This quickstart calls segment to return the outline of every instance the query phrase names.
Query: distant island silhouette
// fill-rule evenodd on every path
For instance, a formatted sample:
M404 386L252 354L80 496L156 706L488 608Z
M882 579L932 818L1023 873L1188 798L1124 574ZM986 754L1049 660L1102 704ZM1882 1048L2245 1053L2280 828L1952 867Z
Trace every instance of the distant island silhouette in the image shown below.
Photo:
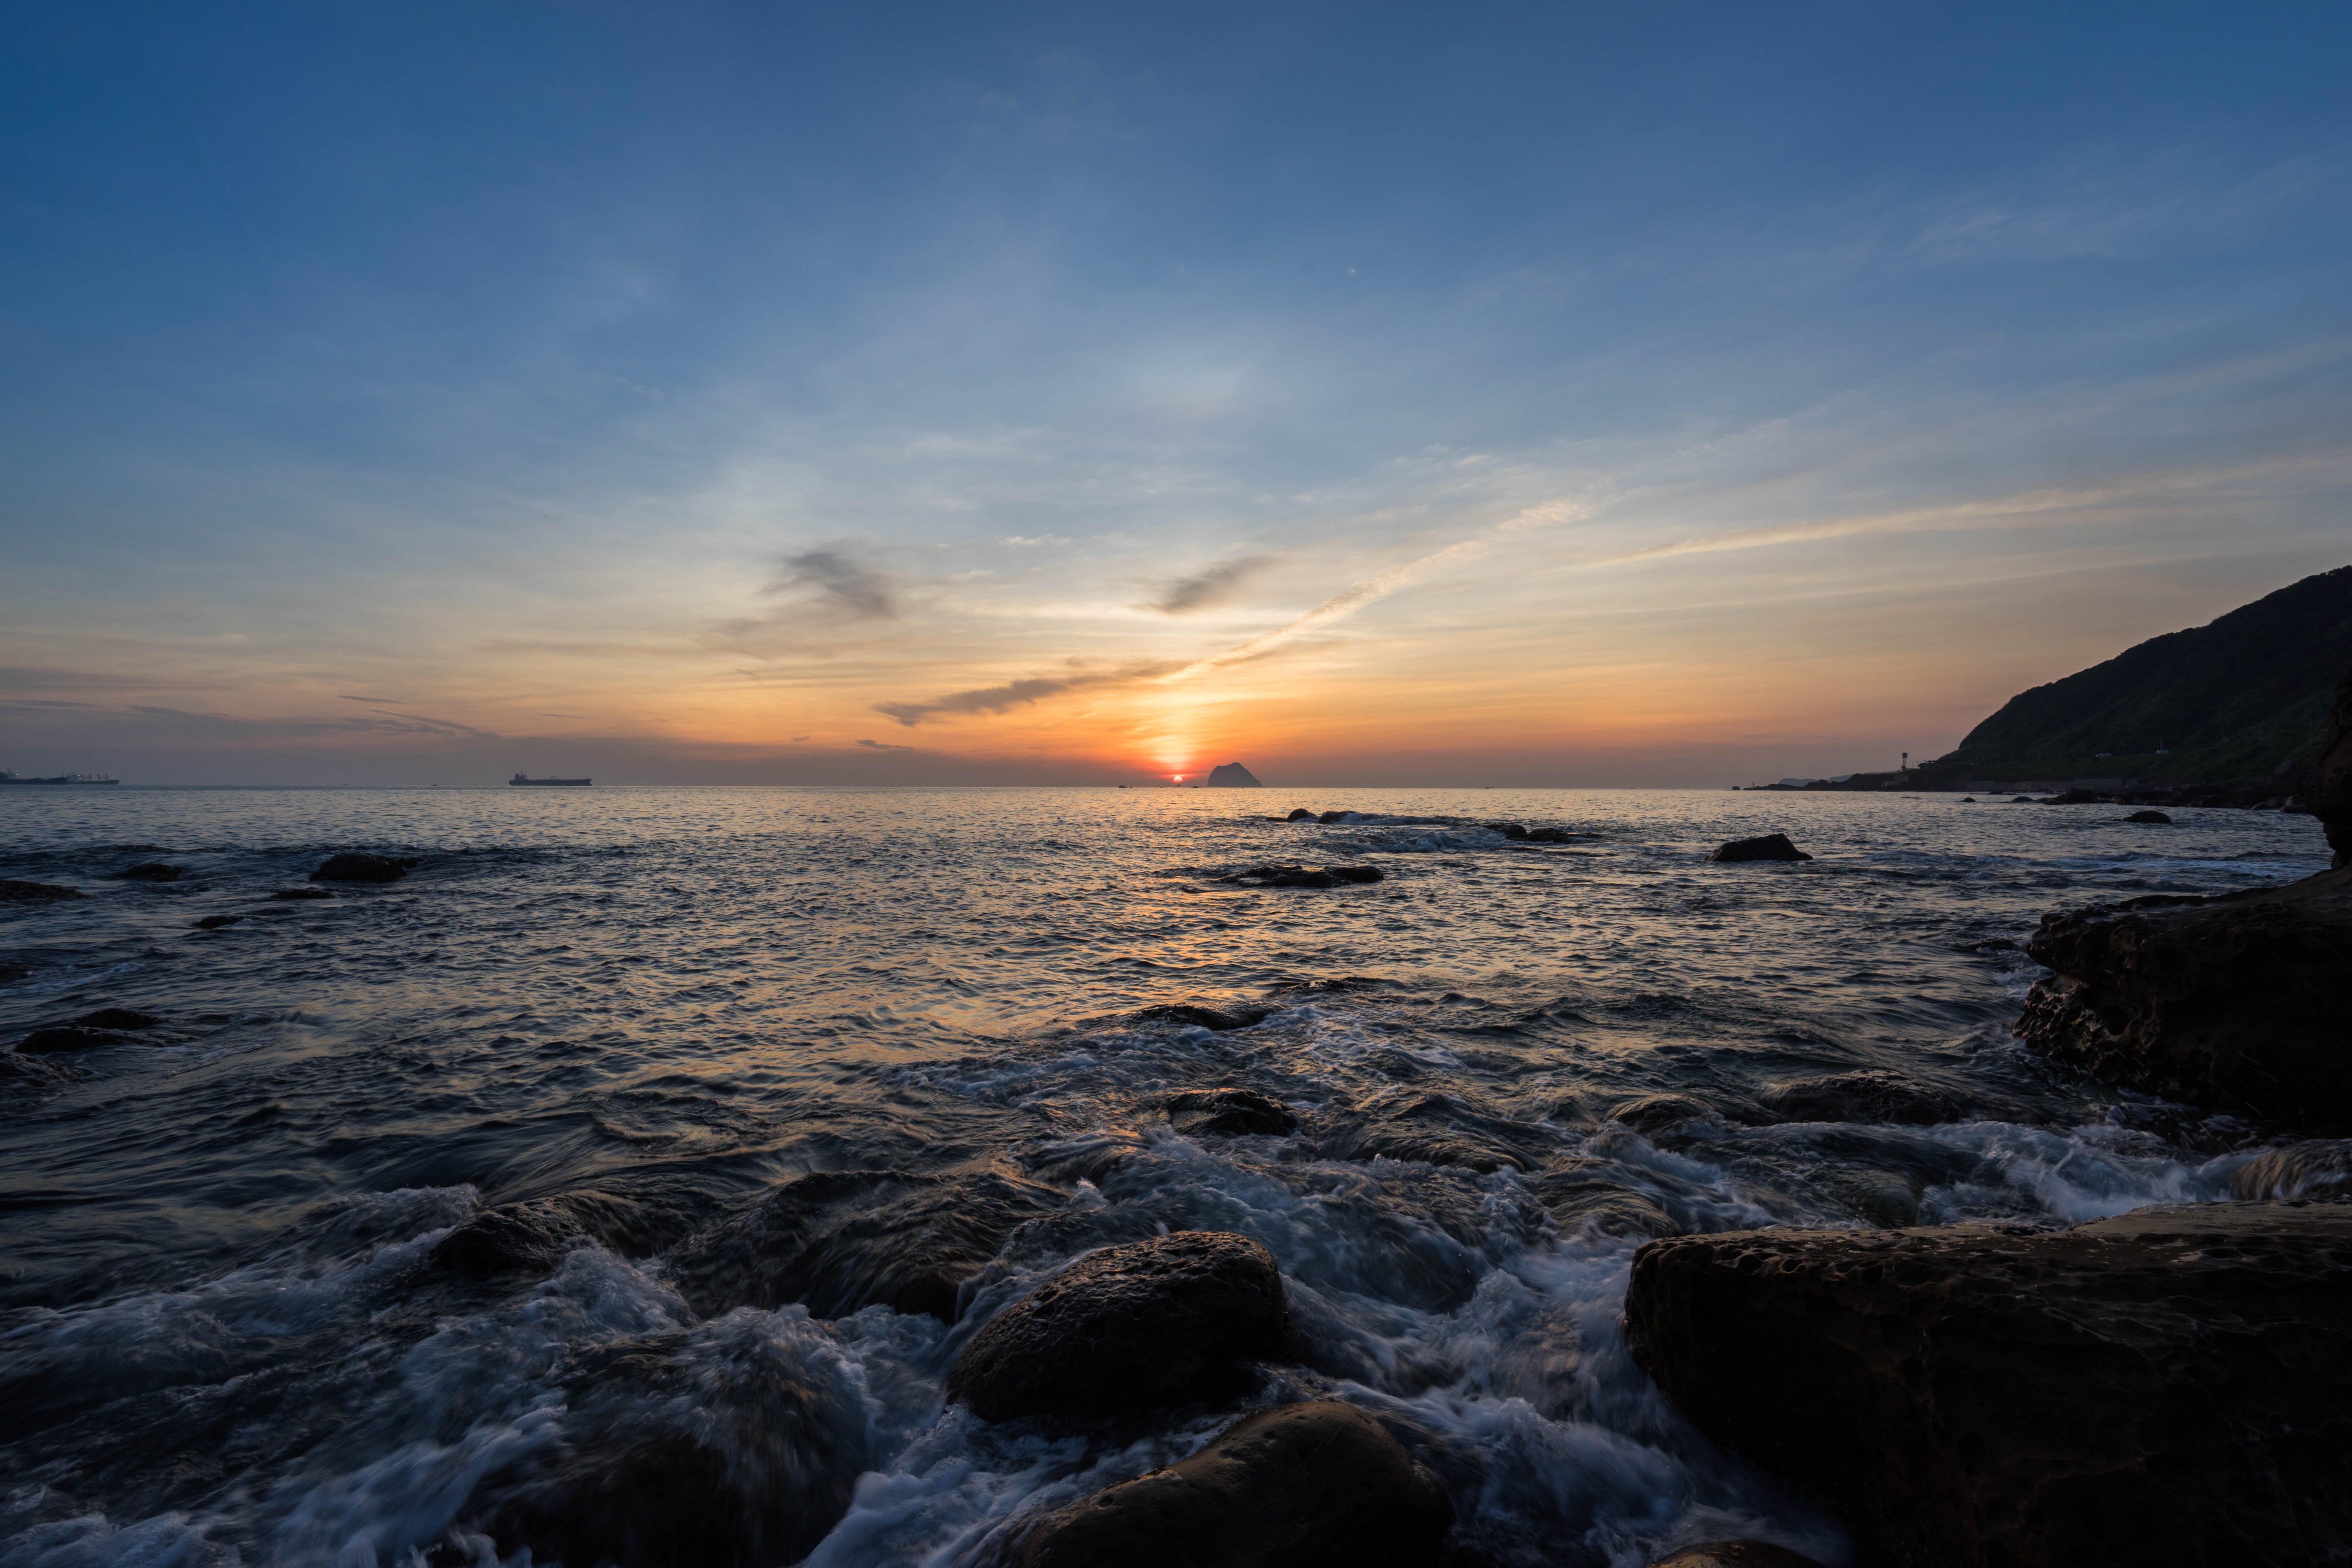
M1263 787L1261 782L1242 764L1235 762L1220 765L1214 768L1203 782L1202 787Z

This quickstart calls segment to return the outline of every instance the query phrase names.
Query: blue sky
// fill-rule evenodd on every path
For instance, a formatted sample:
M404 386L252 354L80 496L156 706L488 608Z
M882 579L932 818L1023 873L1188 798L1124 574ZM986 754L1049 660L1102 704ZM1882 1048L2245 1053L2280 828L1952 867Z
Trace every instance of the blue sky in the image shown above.
M612 778L1002 780L1138 777L1228 759L1306 783L1717 783L1934 755L2009 694L2347 560L2347 14L2340 7L1788 5L775 8L772 6L21 7L0 76L1 398L0 765L188 780L390 781L593 766Z

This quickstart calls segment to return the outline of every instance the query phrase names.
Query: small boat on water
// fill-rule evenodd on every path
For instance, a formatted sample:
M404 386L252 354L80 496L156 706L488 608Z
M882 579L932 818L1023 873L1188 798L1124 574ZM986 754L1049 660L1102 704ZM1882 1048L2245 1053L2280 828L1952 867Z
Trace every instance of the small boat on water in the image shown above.
M589 786L593 781L588 778L533 778L519 772L509 781L511 786Z
M42 777L24 777L0 769L0 785L13 784L70 785L115 785L121 782L113 775L76 773Z

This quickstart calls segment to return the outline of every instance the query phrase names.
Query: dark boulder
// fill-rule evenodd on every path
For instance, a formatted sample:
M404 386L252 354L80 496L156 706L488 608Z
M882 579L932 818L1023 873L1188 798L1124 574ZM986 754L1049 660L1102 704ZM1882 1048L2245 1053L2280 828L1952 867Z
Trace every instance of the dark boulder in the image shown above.
M1519 841L1528 840L1530 832L1522 825L1515 823L1488 823L1483 825L1486 830L1499 834L1511 840Z
M1313 821L1318 819L1318 814L1307 808L1296 808L1289 813L1285 820L1291 823L1302 821Z
M1564 1159L1529 1180L1529 1185L1559 1228L1570 1235L1595 1233L1620 1237L1637 1236L1651 1238L1678 1235L1686 1228L1655 1196L1627 1185L1622 1172L1607 1161L1579 1156Z
M416 862L414 858L401 858L369 853L346 852L331 857L310 875L312 881L342 881L370 883L388 883L401 879Z
M2028 795L2021 795L2012 797L2011 804L2036 804L2034 798Z
M1344 883L1363 884L1376 883L1384 879L1384 874L1379 868L1369 865L1357 866L1334 866L1327 868L1329 874Z
M1353 811L1343 810L1329 810L1320 813L1318 818L1318 822L1328 825L1343 822L1356 816Z
M1270 888L1328 888L1349 883L1369 883L1381 880L1384 873L1371 866L1317 868L1296 865L1262 865L1215 879L1219 883L1263 886Z
M1813 857L1797 848L1785 834L1775 834L1727 842L1709 857L1710 861L1729 863L1759 861L1810 861Z
M1925 1125L1958 1120L1962 1112L1957 1102L1943 1091L1900 1074L1885 1070L1864 1069L1771 1084L1758 1097L1763 1106L1778 1115L1799 1121L1851 1121Z
M285 901L305 901L333 899L334 895L327 889L304 887L274 890L269 896L273 900Z
M818 1173L782 1185L751 1207L692 1237L674 1259L674 1281L691 1307L708 1316L744 1304L766 1310L802 1301L816 1318L842 1318L879 1301L904 1314L925 1313L952 1323L960 1314L962 1287L992 1260L1015 1227L1061 1211L1066 1199L1053 1187L992 1172L948 1176L885 1172Z
M799 1324L780 1334L746 1332L695 1345L673 1338L592 1352L569 1369L560 1442L486 1479L458 1512L467 1530L489 1536L504 1554L529 1548L537 1562L632 1568L780 1568L803 1559L847 1510L857 1475L870 1463L859 1384L812 1325Z
M2075 1563L2318 1563L2352 1555L2352 1406L2342 1398L2344 1369L2352 1363L2352 1205L2234 1203L2147 1209L2054 1233L1988 1224L1887 1232L1760 1230L1654 1241L1636 1253L1624 1315L1634 1357L1703 1433L1835 1502L1881 1560L1934 1568Z
M1526 837L1530 842L1551 843L1567 843L1575 839L1580 836L1570 831L1556 828L1538 828L1528 831Z
M481 1279L513 1273L544 1275L552 1272L572 1250L594 1242L620 1251L642 1250L654 1235L646 1210L632 1201L592 1190L548 1198L511 1203L482 1211L456 1226L435 1246L430 1256L435 1262L459 1274Z
M1035 1415L1083 1418L1108 1416L1181 1398L1230 1392L1243 1383L1239 1363L1289 1354L1293 1332L1280 1274L1273 1256L1258 1242L1230 1233L1186 1231L1100 1249L1084 1256L992 1319L966 1345L947 1374L947 1394L991 1422Z
M1045 1517L1023 1533L1005 1560L1014 1568L1423 1568L1436 1562L1454 1513L1444 1488L1378 1421L1354 1406L1333 1400L1276 1407L1244 1418L1189 1459L1113 1487Z
M1649 1568L1823 1568L1815 1559L1773 1543L1744 1539L1706 1543L1687 1548L1649 1565Z
M2321 1140L2294 1143L2263 1150L2232 1173L2231 1189L2236 1197L2247 1199L2302 1199L2352 1201L2352 1140Z
M2201 1106L2251 1112L2294 1125L2332 1127L2352 1122L2352 869L2325 872L2290 885L2202 900L2165 898L2044 917L2027 951L2056 973L2034 984L2014 1032L2042 1054L2120 1085Z
M2173 819L2164 812L2153 809L2146 809L2129 814L2124 820L2127 823L2158 825L2170 825Z
M85 898L86 894L67 887L15 879L0 879L0 903L42 903Z
M207 931L222 929L240 922L247 917L240 915L217 914L200 918L191 923L194 929Z
M1246 1004L1222 1008L1189 1004L1162 1004L1139 1009L1133 1016L1139 1021L1166 1021L1223 1033L1252 1026L1268 1016L1274 1008Z
M1216 1135L1285 1134L1297 1131L1298 1117L1280 1101L1247 1089L1228 1088L1216 1089L1186 1091L1171 1096L1165 1104L1171 1123L1186 1136Z
M160 862L149 862L133 866L112 874L111 880L135 880L160 883L179 881L184 874L182 868Z

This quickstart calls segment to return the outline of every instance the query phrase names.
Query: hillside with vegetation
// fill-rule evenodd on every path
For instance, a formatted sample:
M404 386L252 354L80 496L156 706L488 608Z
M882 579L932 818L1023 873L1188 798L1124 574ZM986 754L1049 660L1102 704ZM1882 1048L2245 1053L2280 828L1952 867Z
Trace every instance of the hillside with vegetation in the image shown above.
M1916 781L2114 776L2153 781L2262 780L2315 757L2335 684L2352 666L2352 565L2302 580L2198 627L2158 637L2088 669L2021 693L1970 731L1956 751L1917 770Z

